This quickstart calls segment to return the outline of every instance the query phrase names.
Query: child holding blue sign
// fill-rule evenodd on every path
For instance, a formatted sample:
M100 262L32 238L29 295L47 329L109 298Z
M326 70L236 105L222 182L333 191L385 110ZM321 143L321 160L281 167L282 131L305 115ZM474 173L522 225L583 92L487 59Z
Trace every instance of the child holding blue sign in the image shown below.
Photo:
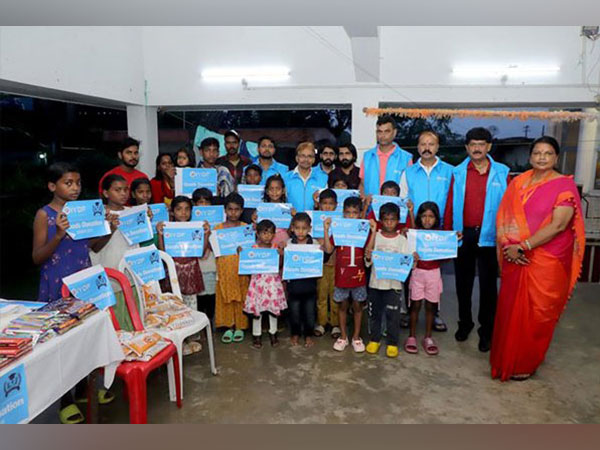
M349 344L347 332L347 316L351 297L354 317L354 328L352 338L352 347L356 353L365 352L365 347L360 335L363 307L367 299L366 280L366 270L364 258L364 247L335 246L333 236L329 239L324 239L325 251L330 254L335 250L336 263L335 276L334 301L339 304L339 320L341 331L341 335L334 344L333 348L337 351L343 351ZM362 212L362 200L357 197L349 197L343 203L343 217L349 219L360 219ZM332 219L328 218L324 222L324 235L328 236Z
M262 181L262 169L259 165L255 164L249 164L245 169L243 177L243 184L259 186ZM251 208L245 207L241 219L242 221L248 223L256 223L257 217L256 208Z
M197 295L198 303L198 310L205 313L211 322L214 318L215 308L216 278L216 259L211 248L209 246L204 255L199 261L204 283L204 290ZM209 206L213 205L214 199L212 192L207 188L199 188L194 191L192 195L192 200L195 206Z
M286 203L287 199L285 183L280 174L276 174L269 177L266 182L263 197L263 201L266 203ZM286 242L289 238L288 230L284 228L277 228L273 243L278 246L281 243ZM292 216L296 214L296 210L293 207L291 211Z
M253 316L252 328L253 342L252 346L256 349L262 348L262 343L261 339L262 331L261 319L262 313L267 312L269 317L269 334L271 346L276 347L279 343L277 335L277 318L287 307L286 297L280 273L252 274L245 301L244 311ZM257 244L252 247L261 248L279 248L273 243L276 230L274 223L269 220L261 220L256 227ZM283 252L279 249L280 256Z
M217 257L217 277L215 319L215 327L228 327L221 339L222 343L240 342L244 341L244 330L248 328L248 319L243 310L249 282L248 276L238 274L239 256L237 254ZM226 197L224 202L226 219L224 223L216 225L214 229L221 229L239 227L247 224L240 220L244 205L244 199L237 193L231 193Z
M146 178L139 178L132 181L130 189L131 197L130 202L133 206L147 204L151 203L152 199L151 182ZM158 245L158 237L156 234L153 239L140 243L140 247L145 247L151 245ZM152 220L152 213L149 208L149 215Z
M391 358L396 358L398 354L400 315L402 300L402 281L387 279L378 279L376 271L372 269L369 284L369 297L370 341L366 347L366 351L371 354L377 354L381 345L383 319L385 314L385 322L387 326L386 346L386 355ZM365 253L366 266L372 266L372 250L408 254L408 240L399 229L400 211L399 206L393 203L382 204L379 214L379 225L374 219L370 219L371 235ZM414 257L418 259L415 252Z
M423 348L428 355L437 355L439 351L438 345L432 337L434 318L440 302L440 297L443 290L443 283L440 268L440 260L434 261L419 261L415 269L413 269L409 285L410 293L410 332L403 349L408 353L414 354L418 352L416 336L416 327L421 306L424 302L426 314L426 327L425 336L422 341ZM427 201L421 204L418 210L415 223L417 229L431 230L440 228L441 222L439 209L436 203Z

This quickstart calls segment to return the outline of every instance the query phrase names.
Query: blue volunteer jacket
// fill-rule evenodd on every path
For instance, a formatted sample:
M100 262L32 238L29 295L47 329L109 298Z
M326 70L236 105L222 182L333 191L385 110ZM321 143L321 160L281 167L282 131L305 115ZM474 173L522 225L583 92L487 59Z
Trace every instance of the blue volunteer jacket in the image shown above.
M377 154L377 145L366 152L364 156L364 191L365 195L376 195L380 194L379 170L379 162ZM387 163L385 181L394 181L399 184L401 175L404 170L409 164L412 159L412 154L403 150L395 144L395 148L389 158Z
M440 215L443 217L452 177L453 166L438 159L437 163L428 176L426 172L419 162L411 166L407 167L405 171L408 188L408 195L414 206L415 215L421 204L427 201L432 201L436 203L440 211Z
M283 177L290 171L287 165L280 163L273 159L270 167L266 171L263 169L261 181L260 185L265 185L268 178L273 175L278 174ZM259 163L258 158L254 158L253 163L258 165L262 168ZM244 167L244 175L246 170L248 166Z
M489 174L486 187L486 196L484 206L484 211L479 240L479 246L486 247L494 247L496 244L496 217L498 208L507 186L507 178L509 173L509 169L506 165L496 162L488 155L490 163ZM453 193L453 226L454 230L463 231L463 222L464 202L467 172L467 167L471 158L466 158L462 163L453 169L454 182Z
M313 167L309 178L305 184L299 174L295 171L290 171L285 175L284 179L286 190L288 203L291 203L298 213L313 209L314 204L313 195L316 190L327 188L328 177L321 171L315 171Z

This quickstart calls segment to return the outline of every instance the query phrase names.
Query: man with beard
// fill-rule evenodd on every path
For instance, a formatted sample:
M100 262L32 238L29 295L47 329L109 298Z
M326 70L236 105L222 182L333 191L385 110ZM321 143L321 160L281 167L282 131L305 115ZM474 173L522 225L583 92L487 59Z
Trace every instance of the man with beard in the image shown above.
M201 160L197 168L215 169L217 173L217 202L221 201L231 193L235 191L235 182L233 177L229 171L224 167L216 164L219 153L219 142L217 139L209 137L202 140L200 147L200 152Z
M394 142L397 132L395 120L389 115L383 115L376 121L376 131L377 145L365 153L360 169L361 187L361 191L365 196L380 194L380 189L382 184L387 181L400 182L400 177L405 168L412 165L412 154L402 149Z
M431 130L426 130L419 133L417 149L420 157L416 163L406 169L401 176L400 185L400 197L404 198L408 197L413 202L415 215L421 204L427 201L436 202L440 212L444 212L452 177L453 166L441 161L437 156L439 148L439 137L437 133ZM434 330L439 331L447 331L447 327L439 314L438 308L434 321ZM408 325L408 317L405 313L401 318L401 326Z
M351 142L340 146L338 150L338 162L333 170L329 174L329 180L328 185L332 189L334 180L344 180L348 186L348 189L359 189L360 183L360 169L355 164L357 157L357 152L356 148Z
M99 182L99 192L102 196L102 183L105 177L112 174L116 174L125 178L128 186L131 186L131 184L135 179L142 178L148 179L148 176L135 168L139 162L139 151L140 141L137 140L130 137L127 137L120 146L117 155L120 161L120 165L105 173L101 178Z
M466 149L468 156L464 161L453 169L453 176L444 215L444 228L449 230L454 229L464 235L455 260L455 274L459 311L458 329L455 334L456 341L465 341L474 327L471 308L471 300L476 268L478 273L480 294L478 320L480 325L478 332L480 338L478 347L481 352L489 352L492 335L497 301L497 283L498 267L496 251L496 217L500 202L509 182L509 167L496 162L487 154L491 149L492 135L487 129L478 127L468 131L466 135Z
M223 156L217 159L216 164L227 168L238 185L241 182L245 167L252 163L250 159L245 156L239 154L240 141L240 137L237 132L233 130L229 130L224 135L226 155Z
M256 162L261 168L263 172L262 173L261 185L265 185L268 178L273 175L278 174L284 177L289 171L288 166L278 162L273 158L276 151L275 142L269 137L265 136L258 139L258 148L257 150L259 155Z
M313 169L313 171L323 174L327 177L334 169L334 165L337 155L334 145L328 142L326 142L318 145L317 147L319 162Z

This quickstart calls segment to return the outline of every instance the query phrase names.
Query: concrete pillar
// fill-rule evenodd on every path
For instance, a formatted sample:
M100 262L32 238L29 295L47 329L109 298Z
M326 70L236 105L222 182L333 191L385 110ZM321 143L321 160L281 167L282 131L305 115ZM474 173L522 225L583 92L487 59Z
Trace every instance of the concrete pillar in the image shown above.
M580 127L578 143L575 176L575 183L583 185L583 193L587 193L593 189L596 169L596 159L599 148L596 141L600 137L599 128L599 122L597 119L592 121L585 120L580 123ZM588 113L596 113L599 111L593 107L583 110Z
M359 97L354 100L352 104L352 143L356 146L358 153L358 164L362 159L363 153L373 147L376 143L376 125L377 117L373 116L366 117L362 109L365 107L377 107L379 103L375 100L372 100L370 104L368 100Z
M128 135L141 141L140 152L140 160L137 169L145 173L151 178L155 176L155 159L159 151L157 119L157 107L153 107L133 105L127 105L127 121Z

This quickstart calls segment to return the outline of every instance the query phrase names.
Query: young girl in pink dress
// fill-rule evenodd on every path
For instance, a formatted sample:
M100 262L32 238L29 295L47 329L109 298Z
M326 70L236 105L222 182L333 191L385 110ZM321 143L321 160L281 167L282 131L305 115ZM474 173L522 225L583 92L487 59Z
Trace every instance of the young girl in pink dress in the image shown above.
M256 274L252 275L247 294L244 307L244 311L253 316L252 330L253 338L253 348L259 349L262 348L261 336L262 332L262 313L267 312L269 317L269 334L271 345L274 347L278 345L277 330L277 318L287 306L286 298L280 273L272 274ZM274 223L269 220L262 220L256 225L257 243L254 247L259 248L278 248L274 243L276 229Z

